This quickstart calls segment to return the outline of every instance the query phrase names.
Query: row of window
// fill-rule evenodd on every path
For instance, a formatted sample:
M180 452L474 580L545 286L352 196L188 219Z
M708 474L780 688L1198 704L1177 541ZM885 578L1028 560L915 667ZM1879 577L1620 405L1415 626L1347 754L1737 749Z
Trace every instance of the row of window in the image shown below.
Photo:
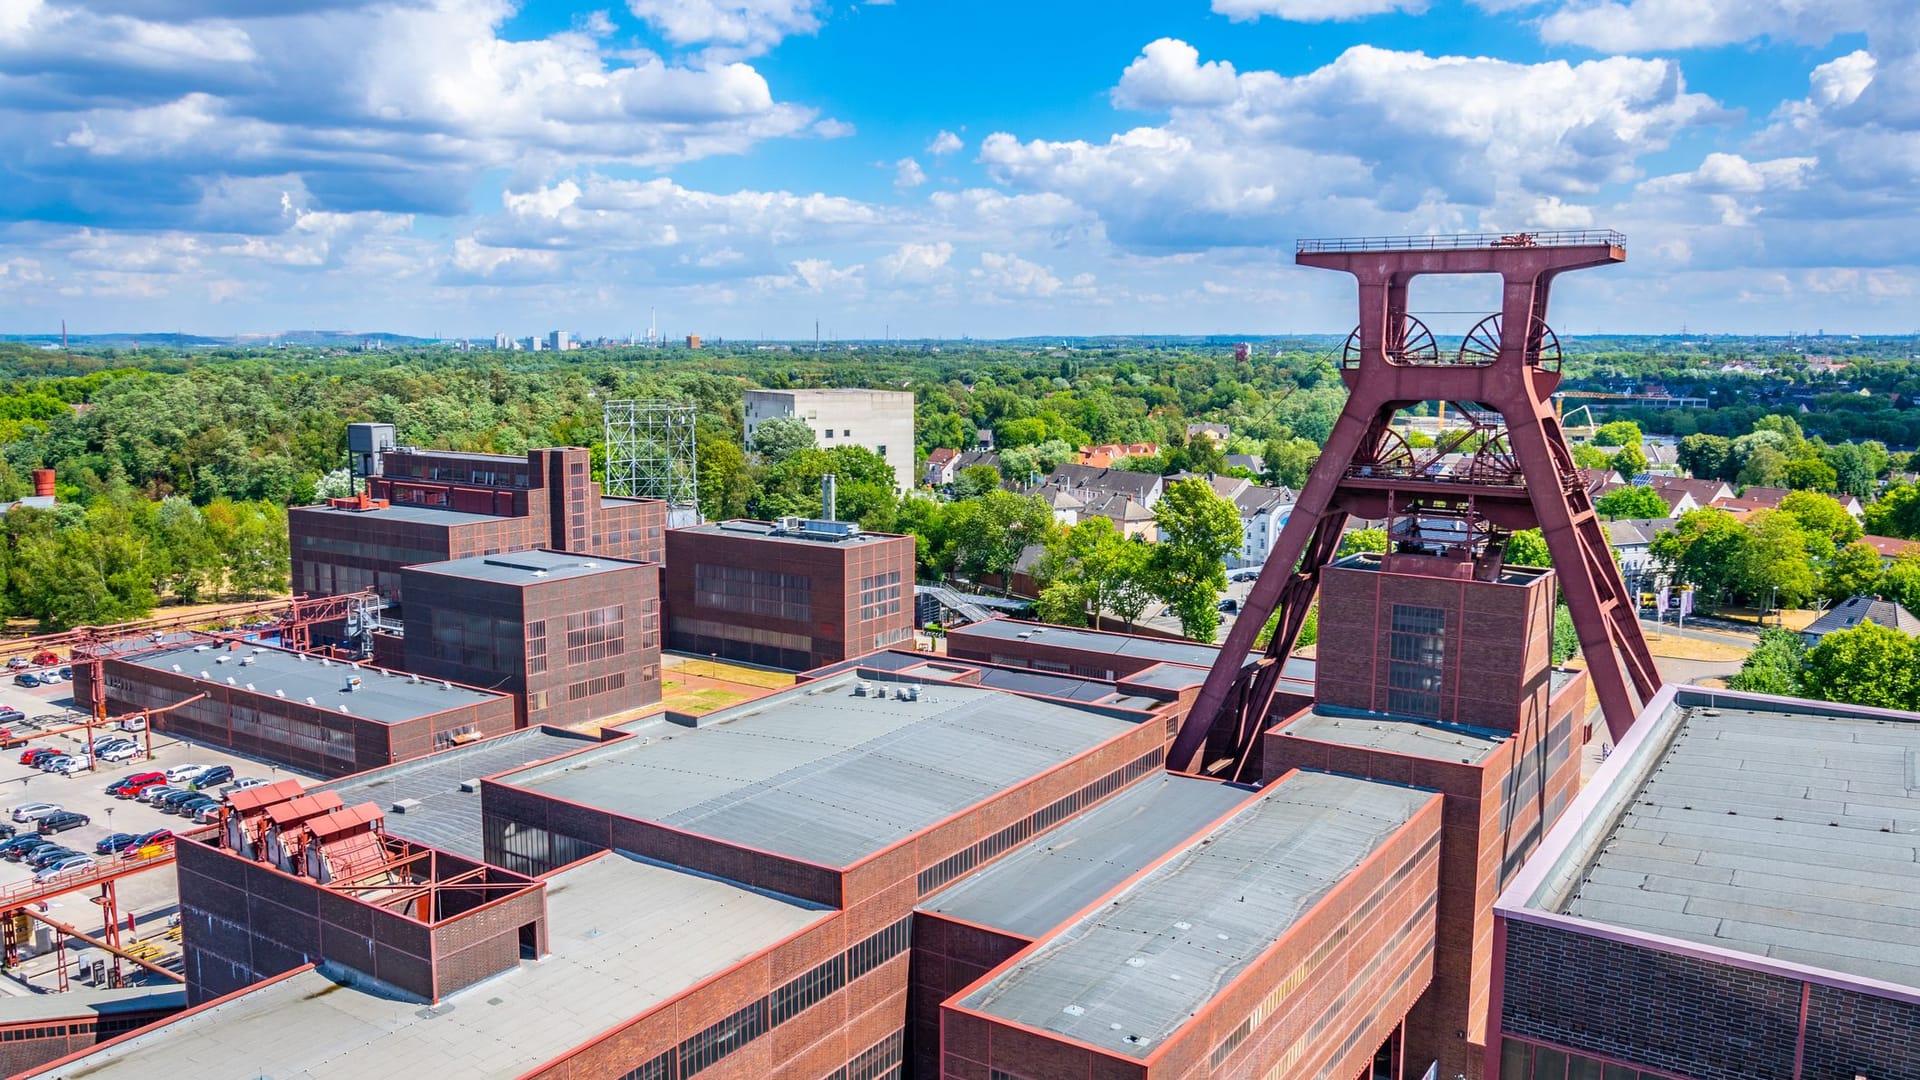
M1442 608L1395 604L1392 609L1389 661L1388 711L1396 714L1437 718L1444 677L1445 643L1445 614Z
M696 563L694 570L695 604L700 606L797 622L809 621L811 617L811 579L805 576L738 566Z
M899 1080L904 1062L905 1031L900 1029L854 1057L850 1062L829 1075L825 1080Z
M528 674L540 674L547 671L548 643L546 637L546 620L535 620L525 624L526 670Z
M568 687L567 700L571 702L621 689L626 685L626 676L624 672L617 672L608 675L589 679L574 683Z
M899 613L902 608L902 574L897 570L861 578L859 600L860 620L872 620Z
M567 664L572 665L622 655L624 651L624 605L614 605L587 611L567 614L566 647Z
M624 1074L619 1080L687 1080L727 1057L786 1020L905 951L910 943L910 915L866 938L833 959L805 973L758 1000ZM861 1054L828 1080L878 1080L897 1075L902 1049L902 1034L897 1033Z
M1031 814L922 871L918 877L919 895L924 896L1037 834L1046 830L1140 777L1159 770L1165 749L1157 746L1153 751Z
M1531 1044L1510 1038L1502 1039L1502 1059L1500 1080L1671 1080L1670 1074L1638 1069L1626 1065L1607 1062L1575 1052Z

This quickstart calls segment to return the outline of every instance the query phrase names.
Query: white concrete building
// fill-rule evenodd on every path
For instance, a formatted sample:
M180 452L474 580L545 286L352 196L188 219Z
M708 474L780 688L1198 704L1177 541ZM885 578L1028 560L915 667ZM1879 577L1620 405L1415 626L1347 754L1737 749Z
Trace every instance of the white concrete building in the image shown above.
M789 390L746 390L745 395L745 429L749 447L759 423L778 417L799 417L813 429L818 447L862 446L880 455L893 468L896 490L905 491L918 480L914 470L915 445L914 398L911 392L837 388Z

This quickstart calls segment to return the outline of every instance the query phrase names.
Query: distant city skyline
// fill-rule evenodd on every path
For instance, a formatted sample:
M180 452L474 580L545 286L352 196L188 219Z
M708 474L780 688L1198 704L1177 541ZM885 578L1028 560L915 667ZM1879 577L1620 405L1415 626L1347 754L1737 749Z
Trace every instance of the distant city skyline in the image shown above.
M255 334L306 326L421 336L576 335L795 341L833 339L1344 333L1351 320L1350 284L1290 266L1297 237L1602 226L1628 235L1628 265L1555 290L1561 333L1913 334L1920 273L1920 44L1899 5L1859 0L1196 0L1110 5L778 0L630 0L606 7L549 0L307 0L279 5L143 0L20 0L0 18L0 334ZM1437 334L1460 334L1495 303L1491 283L1461 280L1415 294Z

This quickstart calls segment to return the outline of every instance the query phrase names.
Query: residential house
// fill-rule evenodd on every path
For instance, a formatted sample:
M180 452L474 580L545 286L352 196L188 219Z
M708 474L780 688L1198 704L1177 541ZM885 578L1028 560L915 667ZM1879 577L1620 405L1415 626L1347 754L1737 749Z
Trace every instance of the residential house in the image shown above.
M1263 474L1265 470L1265 464L1261 455L1253 454L1229 454L1224 458L1229 468L1242 468L1256 474Z
M1920 541L1873 535L1866 535L1861 538L1879 554L1883 567L1889 565L1898 557L1908 554L1920 554Z
M1817 645L1826 635L1851 629L1868 622L1903 633L1911 637L1920 637L1920 619L1897 602L1876 596L1858 595L1837 604L1801 632L1802 641L1809 647Z
M1199 437L1206 437L1217 445L1224 446L1231 436L1231 431L1228 425L1208 422L1196 422L1187 424L1186 435L1189 442Z
M1668 504L1670 517L1678 517L1693 510L1716 505L1733 499L1734 493L1731 487L1723 481L1712 479L1696 479L1660 476L1651 476L1648 483Z
M942 487L952 483L957 475L957 465L961 455L959 450L944 448L938 448L929 452L926 459L923 481L927 486Z
M1624 578L1631 580L1649 575L1654 569L1651 546L1656 537L1674 527L1675 518L1622 519L1606 522L1610 544Z
M1793 489L1777 487L1748 486L1730 501L1715 504L1729 509L1768 510L1778 509L1785 497L1793 493ZM1848 494L1841 494L1834 497L1848 513L1858 519L1863 515L1863 507L1857 498Z
M1130 457L1150 457L1159 453L1160 449L1156 443L1144 442L1124 444L1103 444L1083 447L1078 450L1076 463L1083 466L1102 469L1111 467L1118 460Z
M1151 540L1155 538L1152 509L1164 491L1164 479L1156 474L1064 463L1054 470L1035 491L1052 505L1056 493L1066 493L1082 505L1072 510L1078 521L1092 515L1110 518L1122 534ZM1063 510L1055 507L1056 519Z

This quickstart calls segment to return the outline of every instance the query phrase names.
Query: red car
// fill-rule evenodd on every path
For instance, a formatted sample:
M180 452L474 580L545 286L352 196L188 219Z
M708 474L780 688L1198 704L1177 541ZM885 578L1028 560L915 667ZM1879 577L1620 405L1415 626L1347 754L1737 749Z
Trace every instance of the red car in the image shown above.
M150 788L164 784L166 780L165 775L158 771L128 776L121 781L114 793L115 797L122 799L136 799L144 792Z
M19 759L20 764L36 765L40 759L50 756L57 756L59 751L47 748L32 748L23 752Z

